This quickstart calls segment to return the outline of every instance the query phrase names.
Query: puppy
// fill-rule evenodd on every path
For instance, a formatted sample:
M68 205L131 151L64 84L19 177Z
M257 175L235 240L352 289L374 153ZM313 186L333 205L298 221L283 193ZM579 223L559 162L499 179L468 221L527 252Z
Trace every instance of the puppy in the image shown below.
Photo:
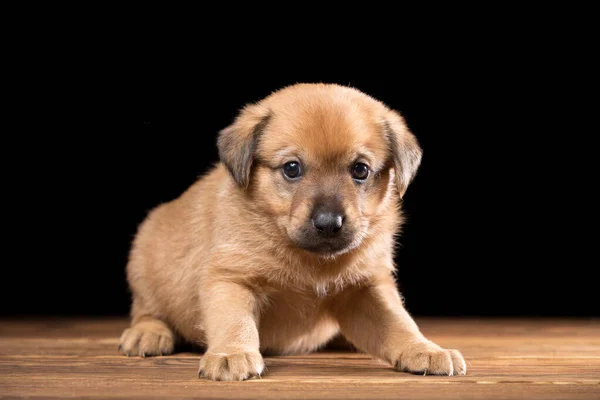
M400 114L379 101L355 89L332 84L298 84L281 89L255 104L244 106L230 126L220 131L217 140L220 162L176 199L153 209L139 227L130 252L127 275L132 294L131 325L120 337L120 347L126 355L150 356L171 354L178 341L192 342L207 348L199 363L199 376L214 380L243 380L262 375L264 364L262 354L283 354L304 353L316 350L340 333L355 347L391 364L396 370L419 374L458 375L467 373L465 362L458 350L446 350L425 338L405 308L395 283L393 257L396 237L402 226L401 200L420 166L422 150Z

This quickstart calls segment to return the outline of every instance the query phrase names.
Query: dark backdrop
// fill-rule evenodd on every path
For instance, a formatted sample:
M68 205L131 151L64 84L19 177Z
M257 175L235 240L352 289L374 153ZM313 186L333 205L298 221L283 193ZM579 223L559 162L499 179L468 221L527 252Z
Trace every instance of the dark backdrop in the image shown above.
M409 311L416 315L599 315L596 287L591 273L598 265L593 255L593 236L585 228L592 215L581 212L589 198L580 191L595 181L582 175L594 159L580 156L581 139L591 129L574 129L575 113L572 98L564 95L566 76L548 85L549 76L538 70L447 66L442 72L438 70L391 74L373 79L332 76L294 76L286 78L264 78L242 73L183 80L174 75L158 81L149 75L133 88L127 79L105 86L87 75L64 86L56 82L42 86L29 97L13 147L5 147L6 156L18 156L5 171L11 186L6 218L18 222L7 232L11 238L5 242L13 261L6 261L0 311L4 315L50 314L126 315L130 304L124 271L131 238L147 211L159 203L175 198L217 160L215 141L218 130L229 124L244 103L258 100L278 88L291 83L322 81L353 85L402 112L425 151L422 166L404 201L408 219L397 258L399 282Z

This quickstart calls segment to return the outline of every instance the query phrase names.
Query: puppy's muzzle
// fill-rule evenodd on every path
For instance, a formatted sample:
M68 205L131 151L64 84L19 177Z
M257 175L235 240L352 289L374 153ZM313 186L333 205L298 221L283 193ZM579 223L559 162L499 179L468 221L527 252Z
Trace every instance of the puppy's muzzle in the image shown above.
M318 235L326 238L335 237L341 233L345 218L345 216L340 211L329 209L329 207L323 206L317 206L313 212L311 218L313 226L317 232Z
M298 246L312 252L323 254L331 254L339 252L348 247L353 240L355 232L350 222L346 216L341 199L334 197L332 198L320 198L316 199L308 219L297 235L295 241Z

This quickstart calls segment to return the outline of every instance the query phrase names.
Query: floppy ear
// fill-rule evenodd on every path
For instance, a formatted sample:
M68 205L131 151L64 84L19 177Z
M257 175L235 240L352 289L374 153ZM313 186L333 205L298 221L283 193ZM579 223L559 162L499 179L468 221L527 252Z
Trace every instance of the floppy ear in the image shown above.
M393 110L388 110L384 118L384 130L386 138L391 154L395 171L396 185L401 200L409 185L413 181L421 162L423 152L415 136L407 127L403 117L397 112Z
M256 148L261 135L265 128L271 115L268 109L259 105L248 105L242 109L232 124L220 131L218 135L217 144L220 159L227 168L236 182L246 189L250 180L250 174Z

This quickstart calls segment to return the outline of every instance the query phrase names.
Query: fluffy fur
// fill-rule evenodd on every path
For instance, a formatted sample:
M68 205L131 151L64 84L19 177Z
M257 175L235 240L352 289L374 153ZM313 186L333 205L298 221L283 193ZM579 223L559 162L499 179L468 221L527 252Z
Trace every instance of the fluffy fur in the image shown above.
M353 88L329 84L298 84L279 90L256 104L246 105L232 123L220 132L217 143L221 162L176 199L153 209L137 230L126 272L133 296L130 327L121 335L120 346L124 354L146 356L170 354L180 339L207 347L199 365L199 375L213 380L242 380L263 374L265 352L283 354L315 351L340 333L357 348L387 362L397 370L420 374L465 375L466 365L459 351L443 349L423 336L404 306L394 280L394 240L402 225L401 201L419 166L423 152L399 113L377 100ZM337 238L323 240L310 222L316 206L333 207L344 215L343 230ZM303 175L292 181L283 175L282 168L289 160L301 163ZM352 168L358 161L369 166L369 177L361 183L352 177Z

